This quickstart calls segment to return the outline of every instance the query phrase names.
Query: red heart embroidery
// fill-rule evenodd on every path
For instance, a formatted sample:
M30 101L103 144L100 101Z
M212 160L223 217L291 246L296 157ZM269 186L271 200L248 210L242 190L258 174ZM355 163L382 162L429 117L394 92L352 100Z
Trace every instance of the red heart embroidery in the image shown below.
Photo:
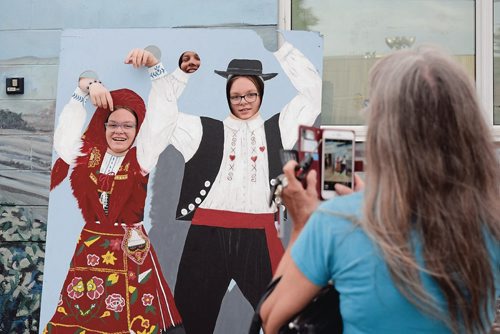
M257 159L257 156L252 156L251 159L254 163Z
M230 160L233 161L235 159L235 155L229 155Z
M259 149L261 152L264 152L265 148L265 146L260 146Z

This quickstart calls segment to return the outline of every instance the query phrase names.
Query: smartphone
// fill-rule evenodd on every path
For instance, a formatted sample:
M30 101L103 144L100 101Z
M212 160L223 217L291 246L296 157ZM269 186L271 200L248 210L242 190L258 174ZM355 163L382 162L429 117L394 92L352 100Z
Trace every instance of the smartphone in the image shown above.
M322 145L321 154L321 180L320 184L321 188L321 197L324 199L332 198L335 194L335 184L339 183L351 188L354 186L354 164L355 160L354 156L355 148L355 135L354 131L346 130L323 129L321 145Z
M316 188L319 198L321 190L320 183L320 168L321 136L322 130L316 127L300 125L299 130L299 137L298 146L299 160L298 160L301 164L303 163L308 165L309 170L315 169L317 173L317 177ZM305 173L299 172L299 174L302 174L304 178L302 181L303 186L306 187Z

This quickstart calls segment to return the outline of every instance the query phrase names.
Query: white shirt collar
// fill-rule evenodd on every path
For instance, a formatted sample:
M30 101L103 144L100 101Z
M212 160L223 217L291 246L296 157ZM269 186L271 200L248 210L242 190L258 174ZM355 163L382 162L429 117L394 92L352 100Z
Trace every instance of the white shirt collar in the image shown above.
M252 131L260 127L263 125L264 121L261 116L260 112L258 112L258 113L248 120L243 120L238 118L231 114L223 121L224 125L232 129L233 130L237 131L243 127L243 126L247 126L251 132Z

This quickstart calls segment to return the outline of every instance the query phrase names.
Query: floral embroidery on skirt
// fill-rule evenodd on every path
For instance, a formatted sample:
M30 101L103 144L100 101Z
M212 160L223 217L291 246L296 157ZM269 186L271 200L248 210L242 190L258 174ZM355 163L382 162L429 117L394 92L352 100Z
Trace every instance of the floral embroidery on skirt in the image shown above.
M81 234L62 289L55 313L43 333L129 333L154 334L181 324L181 319L176 308L171 292L162 275L153 247L148 247L147 255L140 261L132 261L123 250L124 238L131 229L125 229L120 226L112 227L95 224L86 224ZM135 228L143 238L148 238L142 226Z

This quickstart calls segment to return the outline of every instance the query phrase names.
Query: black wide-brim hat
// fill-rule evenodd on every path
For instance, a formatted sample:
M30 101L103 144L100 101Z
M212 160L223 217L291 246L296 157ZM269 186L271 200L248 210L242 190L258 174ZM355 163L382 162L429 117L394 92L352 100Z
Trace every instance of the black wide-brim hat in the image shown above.
M262 73L262 65L261 61L252 59L232 59L229 64L226 71L213 70L215 73L220 75L225 78L229 78L233 76L250 75L257 76L261 77L264 81L274 78L278 73Z

